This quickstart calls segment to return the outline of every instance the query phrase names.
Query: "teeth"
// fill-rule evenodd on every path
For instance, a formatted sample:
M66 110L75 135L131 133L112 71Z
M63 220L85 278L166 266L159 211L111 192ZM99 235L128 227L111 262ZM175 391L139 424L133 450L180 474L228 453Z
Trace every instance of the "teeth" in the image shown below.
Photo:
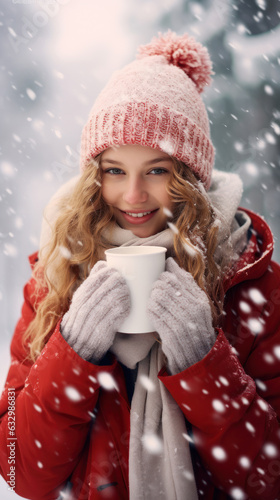
M151 211L149 212L138 213L134 213L126 212L126 213L131 216L137 218L142 217L151 213Z

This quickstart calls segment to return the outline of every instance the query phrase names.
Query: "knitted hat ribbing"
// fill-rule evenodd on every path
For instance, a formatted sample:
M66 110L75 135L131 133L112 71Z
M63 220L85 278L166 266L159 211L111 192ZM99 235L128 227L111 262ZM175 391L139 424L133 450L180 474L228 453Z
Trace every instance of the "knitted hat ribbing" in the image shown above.
M210 138L208 115L200 95L205 85L209 84L212 65L206 48L186 34L181 37L170 31L153 39L150 44L140 47L137 59L119 71L115 72L96 100L91 110L88 121L83 130L81 144L81 170L87 168L88 160L112 145L138 144L161 150L182 161L201 179L207 189L209 188L214 160L214 148Z

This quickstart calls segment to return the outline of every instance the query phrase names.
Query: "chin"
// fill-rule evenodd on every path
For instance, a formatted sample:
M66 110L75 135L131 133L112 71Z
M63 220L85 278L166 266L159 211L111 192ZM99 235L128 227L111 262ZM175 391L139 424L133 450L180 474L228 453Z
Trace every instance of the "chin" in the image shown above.
M138 228L134 228L131 230L134 235L140 238L146 238L154 235L158 233L156 232L160 232L158 231L149 230L142 228L143 229Z

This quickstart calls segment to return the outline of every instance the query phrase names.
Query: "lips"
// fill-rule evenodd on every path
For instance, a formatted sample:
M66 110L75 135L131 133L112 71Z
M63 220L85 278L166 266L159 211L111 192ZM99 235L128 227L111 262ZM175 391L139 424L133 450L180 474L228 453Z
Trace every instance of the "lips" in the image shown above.
M130 212L120 211L125 220L131 224L142 224L150 220L155 214L158 210L157 208L156 210L150 211L132 211Z

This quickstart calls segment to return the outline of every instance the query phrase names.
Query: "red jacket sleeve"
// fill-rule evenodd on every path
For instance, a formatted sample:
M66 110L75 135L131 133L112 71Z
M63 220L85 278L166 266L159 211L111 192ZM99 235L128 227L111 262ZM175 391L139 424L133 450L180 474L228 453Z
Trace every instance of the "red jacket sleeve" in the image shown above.
M194 445L211 481L219 488L234 498L274 500L279 497L280 487L280 431L279 427L280 407L280 336L279 307L276 302L280 299L279 281L271 280L271 268L261 280L252 280L234 290L228 304L228 312L226 326L226 334L236 341L233 348L221 329L215 344L205 358L181 373L171 376L164 370L160 372L159 377L178 404L192 427ZM250 307L250 314L247 316L238 311L238 307L244 308L244 299ZM260 290L265 298L264 302L255 290ZM249 302L249 298L254 296L258 300Z
M11 355L12 359L5 386L0 401L0 471L5 480L9 482L11 467L9 463L11 446L6 445L14 443L15 475L16 491L19 495L32 499L53 500L57 498L66 481L78 462L86 441L99 392L98 375L100 368L80 358L61 336L58 325L42 352L34 364L26 359L27 351L22 342L22 336L27 326L34 316L34 283L31 279L24 289L24 303L20 320L17 324L11 345ZM16 395L15 412L8 412L8 388L14 389ZM115 366L115 362L111 365L102 367L102 371L112 372ZM12 416L15 420L15 434L13 431Z

